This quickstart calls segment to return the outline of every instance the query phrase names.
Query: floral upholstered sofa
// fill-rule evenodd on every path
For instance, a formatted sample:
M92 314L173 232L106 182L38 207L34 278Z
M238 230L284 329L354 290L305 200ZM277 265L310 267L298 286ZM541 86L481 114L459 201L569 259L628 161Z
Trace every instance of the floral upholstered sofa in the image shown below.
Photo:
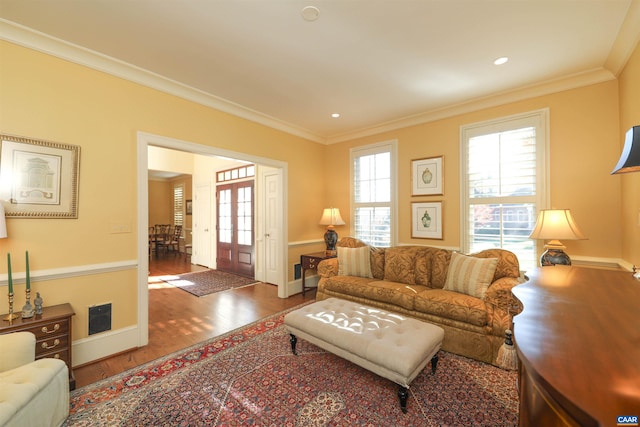
M505 340L505 330L510 329L512 315L519 313L520 305L512 295L511 289L521 282L518 259L512 252L500 249L490 249L468 256L449 250L423 246L400 246L388 248L371 247L353 237L344 237L337 245L338 257L325 260L318 264L319 280L316 299L321 300L331 297L349 300L416 318L442 327L446 332L441 349L495 365L498 352Z

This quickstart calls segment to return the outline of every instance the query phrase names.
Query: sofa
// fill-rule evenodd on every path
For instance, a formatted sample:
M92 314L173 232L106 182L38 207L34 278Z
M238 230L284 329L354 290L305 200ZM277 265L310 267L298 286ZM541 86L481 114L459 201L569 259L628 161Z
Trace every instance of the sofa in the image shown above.
M35 360L35 335L30 332L15 332L7 334L0 335L0 364L0 426L7 427L20 427L59 426L63 424L69 413L69 377L67 365L64 361L58 359L46 358Z
M360 240L347 236L337 243L337 257L324 260L317 265L319 278L316 300L322 300L333 297L352 301L419 319L442 327L445 331L443 350L498 366L496 359L500 348L505 341L505 331L511 329L512 317L521 311L522 307L512 294L510 290L521 282L518 259L512 252L500 249L489 249L468 256L449 250L424 246L401 246L386 248L370 247Z

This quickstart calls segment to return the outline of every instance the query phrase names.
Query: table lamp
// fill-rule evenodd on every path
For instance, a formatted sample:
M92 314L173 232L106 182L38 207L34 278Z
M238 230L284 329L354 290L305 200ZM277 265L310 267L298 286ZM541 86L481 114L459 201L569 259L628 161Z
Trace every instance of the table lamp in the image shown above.
M638 126L634 126L627 131L622 154L617 164L614 168L611 174L615 174L633 172L640 172L640 125Z
M336 250L336 244L338 240L338 235L335 229L335 225L344 225L345 223L341 217L340 213L338 208L325 208L322 215L319 224L328 226L324 235L324 239L326 246L326 250L327 254L334 254Z
M579 229L569 209L561 209L557 210L542 210L539 212L536 224L529 238L543 240L549 240L545 245L546 250L542 255L540 259L541 266L560 265L571 265L570 257L564 252L565 247L559 240L582 240L586 238Z

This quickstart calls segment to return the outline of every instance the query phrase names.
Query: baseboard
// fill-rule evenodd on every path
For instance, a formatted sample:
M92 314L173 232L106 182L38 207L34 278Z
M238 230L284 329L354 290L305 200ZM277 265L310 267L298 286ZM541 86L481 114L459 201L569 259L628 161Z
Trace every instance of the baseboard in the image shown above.
M302 291L302 279L298 279L287 283L287 295L290 296L301 293ZM307 287L307 291L310 287L317 287L320 277L317 275L310 275L305 277L305 282Z
M97 335L82 339L74 340L72 348L72 366L78 366L102 359L124 351L137 348L139 340L139 333L137 325L128 327L113 331L101 333Z

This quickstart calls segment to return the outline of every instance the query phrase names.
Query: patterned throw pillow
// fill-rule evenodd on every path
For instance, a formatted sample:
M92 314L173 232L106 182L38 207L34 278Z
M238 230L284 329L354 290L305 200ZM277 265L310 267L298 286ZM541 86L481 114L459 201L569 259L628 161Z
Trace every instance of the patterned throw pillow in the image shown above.
M477 258L464 255L457 253L453 253L451 259L444 288L443 289L465 294L475 297L483 299L487 289L492 282L493 278L498 262L498 258Z
M363 247L355 248L337 247L338 265L338 275L345 275L372 278L370 259L370 249L367 245Z

